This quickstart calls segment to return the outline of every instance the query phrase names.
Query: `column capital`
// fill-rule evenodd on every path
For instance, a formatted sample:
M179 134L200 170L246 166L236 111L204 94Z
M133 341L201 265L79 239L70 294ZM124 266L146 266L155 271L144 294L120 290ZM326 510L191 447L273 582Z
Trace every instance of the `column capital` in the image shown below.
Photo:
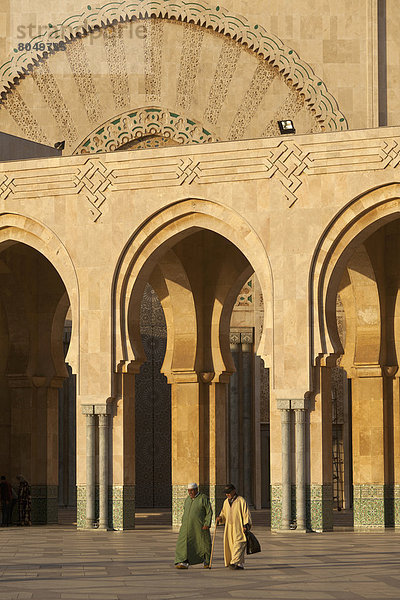
M359 378L382 377L382 369L381 365L377 364L355 364L352 370L355 376L355 377Z
M308 398L302 398L298 399L295 399L291 400L291 408L296 411L304 411L308 410L309 406L309 402Z
M200 379L200 375L197 371L191 370L172 370L168 372L164 372L164 374L167 378L168 383L173 384L198 383Z
M93 415L95 414L94 409L94 405L90 404L81 404L81 408L82 414L87 415Z
M94 413L98 415L106 415L111 414L112 399L108 399L106 402L97 404L94 405Z
M22 374L11 374L7 375L8 386L15 389L20 388L29 388L33 387L32 378L29 376Z
M308 410L309 406L309 402L308 398L300 398L296 399L276 399L277 405L277 410Z
M290 399L278 399L276 400L277 404L277 409L280 410L290 410L291 408L291 403Z

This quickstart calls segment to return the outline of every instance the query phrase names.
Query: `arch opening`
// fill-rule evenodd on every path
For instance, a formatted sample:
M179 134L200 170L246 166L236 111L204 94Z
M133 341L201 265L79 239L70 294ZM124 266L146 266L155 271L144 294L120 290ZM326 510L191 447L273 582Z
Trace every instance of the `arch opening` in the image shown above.
M399 319L400 257L400 220L397 204L393 199L393 185L371 193L361 200L364 208L359 216L353 208L350 222L336 238L322 271L326 278L320 285L323 315L319 323L325 323L326 339L333 349L329 387L331 398L324 397L328 406L331 400L331 444L327 445L327 454L332 453L332 474L334 509L346 511L355 527L394 527L397 523L395 504L396 490L400 488L400 469L395 450L399 440L399 387L398 362L400 338ZM378 193L379 204L372 202ZM345 213L341 220L346 222Z
M144 362L135 378L136 413L141 424L136 426L136 494L138 507L163 508L167 499L172 512L173 524L178 525L187 482L198 481L218 509L223 499L222 489L226 481L237 479L235 483L257 509L269 503L269 493L262 493L261 462L268 468L269 462L268 445L261 442L261 435L267 436L267 422L260 415L263 401L263 415L267 414L268 394L267 377L261 378L261 360L255 356L255 347L260 340L264 316L261 287L254 274L254 268L238 247L225 236L203 224L183 229L156 246L157 250L147 253L135 278L127 299L127 324L129 344L136 361ZM170 465L170 469L158 469L157 456L162 456L161 464Z
M58 506L68 506L71 512L76 512L75 441L76 412L76 398L72 370L65 360L71 334L72 324L69 295L57 269L39 250L23 242L10 239L0 244L0 341L1 345L0 380L2 413L0 462L1 470L15 488L19 485L15 477L21 473L31 486L31 509L18 512L18 507L13 510L12 520L24 524L58 523Z

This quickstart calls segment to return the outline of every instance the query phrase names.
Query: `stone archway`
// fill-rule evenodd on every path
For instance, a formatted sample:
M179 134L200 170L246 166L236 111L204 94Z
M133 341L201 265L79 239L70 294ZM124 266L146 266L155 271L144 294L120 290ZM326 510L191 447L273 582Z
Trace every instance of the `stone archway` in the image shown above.
M349 432L343 436L344 458L344 484L348 486L348 507L354 495L354 526L359 527L377 527L394 526L398 521L395 497L399 486L399 470L395 450L399 426L398 403L399 380L398 373L399 330L398 325L399 272L398 249L400 242L400 212L398 208L398 197L400 190L398 184L391 184L372 191L351 202L334 221L322 240L315 265L319 278L314 280L314 289L319 302L314 314L314 323L318 323L318 331L314 331L316 348L321 350L316 369L321 380L320 393L321 405L325 407L326 415L332 414L331 400L337 403L335 391L332 395L331 367L336 365L336 357L340 356L341 384L343 388L340 411L349 414L335 427ZM327 457L332 453L330 423L326 418L324 453ZM339 331L336 310L338 297L343 313ZM325 477L327 482L332 476L327 463Z
M58 273L46 258L36 250L22 242L0 243L1 277L2 353L7 359L1 370L2 400L2 414L6 415L2 429L2 467L11 482L21 472L31 485L32 497L32 523L58 523L58 487L59 465L58 420L59 390L68 375L64 359L63 330L69 302L65 287Z
M78 310L79 298L75 272L67 252L55 234L37 221L15 214L0 214L0 247L1 277L0 296L2 361L0 367L0 383L2 391L2 412L6 417L2 422L2 450L1 457L2 469L11 481L15 482L15 476L21 473L30 481L32 492L32 523L57 523L58 508L59 460L58 416L59 412L59 391L68 376L63 341L63 331L67 313L70 309L74 319L74 335L71 342L68 360L76 371L79 365L79 354L77 350L77 332L79 327ZM76 412L73 404L71 411Z
M125 252L115 283L116 303L120 318L115 325L125 328L120 331L120 344L115 347L115 363L121 382L132 373L137 373L144 358L138 327L141 298L148 281L157 293L163 307L167 326L167 346L162 370L171 385L172 411L172 504L174 525L178 527L187 481L196 479L209 494L214 505L219 506L222 499L221 489L229 474L228 438L227 421L229 376L234 370L230 347L230 317L239 292L255 268L237 247L246 245L253 259L263 264L262 256L257 255L255 245L244 234L246 223L237 215L224 215L224 223L217 218L219 206L197 200L183 202L168 208L146 225L146 236L141 244L141 233L137 234ZM122 423L132 401L122 399L116 419Z

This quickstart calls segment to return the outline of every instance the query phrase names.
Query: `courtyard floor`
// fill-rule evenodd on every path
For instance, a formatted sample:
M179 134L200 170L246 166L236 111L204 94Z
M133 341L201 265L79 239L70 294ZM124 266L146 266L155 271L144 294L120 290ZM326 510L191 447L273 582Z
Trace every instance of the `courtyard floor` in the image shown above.
M298 534L294 532L282 535L272 534L264 527L255 525L254 530L262 545L262 553L248 558L244 572L231 571L223 567L222 546L223 530L218 528L213 569L205 570L198 566L192 567L187 571L178 571L173 565L176 536L168 527L161 525L156 529L143 527L134 531L123 532L79 531L72 527L62 526L22 528L13 527L0 529L0 600L26 599L49 600L57 599L130 600L205 599L334 600L347 600L400 598L400 533L355 533L348 531L320 534Z

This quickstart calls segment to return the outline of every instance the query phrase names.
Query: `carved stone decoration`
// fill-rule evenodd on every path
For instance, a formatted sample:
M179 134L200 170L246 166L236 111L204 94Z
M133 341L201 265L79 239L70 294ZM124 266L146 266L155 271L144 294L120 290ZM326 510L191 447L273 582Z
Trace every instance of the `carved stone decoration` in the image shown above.
M261 61L254 74L248 90L247 90L235 116L228 135L228 139L235 140L242 138L248 126L267 92L269 87L276 76L276 72L271 65L263 61Z
M68 60L71 52L77 53L83 57L77 83L81 85L81 92L91 100L86 107L90 121L94 123L98 110L93 93L93 84L87 75L84 47L78 36L90 34L96 28L104 28L116 21L122 22L137 19L172 19L206 28L222 34L247 47L268 64L273 65L284 78L291 81L293 85L304 98L305 104L318 115L318 121L323 124L326 130L343 130L349 128L345 118L338 108L335 98L330 94L325 85L315 74L310 66L301 60L295 51L289 48L277 37L271 34L260 25L248 22L244 17L230 14L228 10L220 6L209 5L203 0L196 2L180 0L165 0L161 3L157 0L117 0L113 2L108 2L101 7L88 6L81 14L71 16L58 25L50 24L47 30L35 39L35 43L30 45L31 50L19 51L15 48L9 59L0 68L0 94L10 91L16 81L33 69L39 60L47 58L49 44L53 49L50 54L66 48ZM79 61L79 56L74 56L74 72ZM41 46L45 50L36 50ZM69 42L63 45L59 42Z
M40 143L48 144L49 141L42 129L30 110L28 106L17 90L15 89L12 94L8 94L2 102L2 104L20 128L24 135L29 139L33 139Z
M66 55L71 67L75 82L86 111L89 120L92 124L96 124L100 120L102 111L101 110L99 99L95 83L91 70L85 46L80 38L76 36L71 43L66 45Z
M10 179L7 175L3 174L0 174L0 200L3 201L7 199L7 198L13 191L12 186L13 188L13 179Z
M205 30L190 24L184 30L179 75L177 87L177 95L176 104L183 110L189 110L192 100L194 87L198 73L198 68L203 39Z
M103 33L104 44L113 92L115 107L120 110L127 109L130 95L129 86L128 71L126 61L126 53L123 38L123 25L119 24L116 26L106 28Z
M206 108L204 112L204 119L214 125L217 123L224 102L227 96L229 87L238 63L241 51L241 45L230 39L226 39L222 47L214 77L213 84L210 89L209 96Z
M107 122L90 134L76 149L73 154L88 154L102 152L111 152L133 141L150 136L160 136L173 139L178 144L202 143L218 141L216 137L202 127L201 124L165 109L158 107L145 107L128 112Z
M98 220L103 213L100 209L106 198L105 193L112 183L112 181L115 177L112 170L111 172L100 159L88 159L85 163L79 170L79 174L77 178L77 182L81 191L85 194L92 207L90 211L92 213L94 222Z
M254 296L254 281L251 277L242 288L238 296L235 304L235 308L238 307L248 307L253 304Z
M78 141L78 134L72 118L55 78L50 70L47 62L41 62L32 73L33 78L38 88L55 119L58 124L60 139L65 139L72 143Z
M145 22L144 55L145 53L145 91L146 101L150 104L159 102L161 98L161 84L162 62L163 30L163 22L159 20L150 19Z

